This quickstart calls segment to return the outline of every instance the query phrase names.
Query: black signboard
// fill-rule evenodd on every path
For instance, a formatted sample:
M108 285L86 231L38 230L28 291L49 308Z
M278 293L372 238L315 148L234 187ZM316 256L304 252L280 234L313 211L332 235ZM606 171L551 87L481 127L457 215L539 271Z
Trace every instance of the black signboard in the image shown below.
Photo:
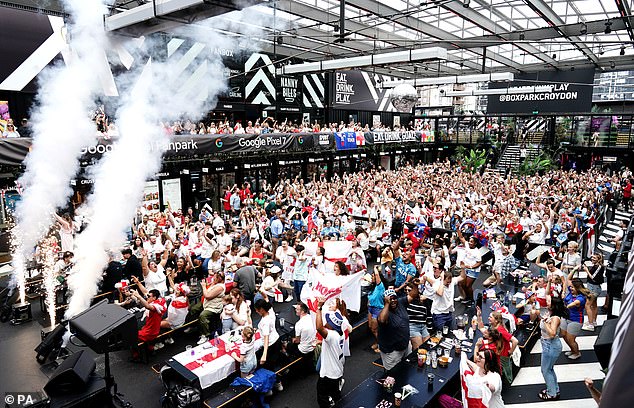
M551 90L545 92L536 92L496 95L488 95L487 113L555 113L564 112L568 113L581 112L587 112L591 111L594 74L594 69L580 69L573 71L549 71L527 74L516 74L514 81L509 84L503 83L489 83L489 89L542 86L549 85Z
M301 86L300 77L284 76L279 76L277 79L278 84L277 93L277 103L278 111L282 113L285 112L290 112L299 113L301 109L300 102L302 98L301 93Z
M379 88L379 82L393 79L392 77L384 76L362 71L339 71L329 75L330 87L331 103L334 108L345 109L353 109L371 111L395 111L389 100L389 90Z

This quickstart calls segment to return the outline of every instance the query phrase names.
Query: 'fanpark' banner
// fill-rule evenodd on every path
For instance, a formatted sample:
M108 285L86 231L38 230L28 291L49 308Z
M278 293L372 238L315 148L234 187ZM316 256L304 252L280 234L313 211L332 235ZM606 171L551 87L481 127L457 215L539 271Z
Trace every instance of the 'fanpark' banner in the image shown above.
M296 152L322 150L332 150L334 143L334 137L332 133L272 133L256 135L250 134L232 135L196 136L172 136L166 146L151 143L147 148L165 150L164 158L168 159L189 158L195 158L210 155L242 153L265 153L284 151ZM0 165L21 165L32 147L32 138L14 138L12 139L0 139ZM81 152L83 161L99 157L113 149L117 139L97 137L94 145L84 147Z
M252 154L282 152L301 152L334 150L335 145L337 150L357 149L367 145L421 143L422 132L404 132L346 132L324 133L289 133L214 135L197 136L193 135L172 136L164 147L156 143L148 145L148 149L159 150L165 150L164 158L168 160L175 160L189 158L201 158L207 156L243 153ZM12 139L0 139L0 165L7 165L20 166L32 147L32 138L14 138ZM114 148L117 138L96 137L94 145L83 147L81 159L87 161L98 158Z

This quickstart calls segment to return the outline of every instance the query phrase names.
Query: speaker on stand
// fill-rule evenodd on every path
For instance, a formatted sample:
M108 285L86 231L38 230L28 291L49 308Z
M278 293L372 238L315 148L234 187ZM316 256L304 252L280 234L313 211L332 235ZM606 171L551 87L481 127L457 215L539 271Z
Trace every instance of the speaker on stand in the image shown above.
M135 316L118 305L109 304L107 300L103 300L69 320L70 331L80 340L97 353L104 354L104 378L107 390L112 402L116 402L122 407L133 407L130 403L124 400L123 395L118 392L115 380L111 373L109 353L118 350L136 345L137 337L137 322Z

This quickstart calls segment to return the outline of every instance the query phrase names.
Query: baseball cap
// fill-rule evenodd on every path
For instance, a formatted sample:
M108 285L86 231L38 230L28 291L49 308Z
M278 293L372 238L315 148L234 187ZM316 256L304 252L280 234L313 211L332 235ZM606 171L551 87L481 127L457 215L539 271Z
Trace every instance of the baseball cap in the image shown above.
M339 311L330 311L326 313L325 318L327 323L331 328L340 333L342 332L341 327L341 326L343 322L343 317Z
M384 294L385 297L397 297L395 290L390 288L391 289L387 289Z

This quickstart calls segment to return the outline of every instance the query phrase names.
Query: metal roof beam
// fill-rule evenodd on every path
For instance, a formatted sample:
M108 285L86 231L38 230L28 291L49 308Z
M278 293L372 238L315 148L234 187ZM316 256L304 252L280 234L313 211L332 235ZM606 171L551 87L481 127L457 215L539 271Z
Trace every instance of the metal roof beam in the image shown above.
M503 27L494 22L468 7L464 7L463 1L454 0L444 1L434 0L434 3L441 7L470 22L481 28L494 34L503 33L508 32ZM521 49L533 55L556 68L557 61L552 58L533 46L528 44L515 45Z
M583 44L578 36L568 36L557 27L564 25L566 23L542 0L525 0L528 6L544 19L547 23L557 31L561 33L561 35L570 40L573 45L584 54L598 66L598 57L584 44Z

